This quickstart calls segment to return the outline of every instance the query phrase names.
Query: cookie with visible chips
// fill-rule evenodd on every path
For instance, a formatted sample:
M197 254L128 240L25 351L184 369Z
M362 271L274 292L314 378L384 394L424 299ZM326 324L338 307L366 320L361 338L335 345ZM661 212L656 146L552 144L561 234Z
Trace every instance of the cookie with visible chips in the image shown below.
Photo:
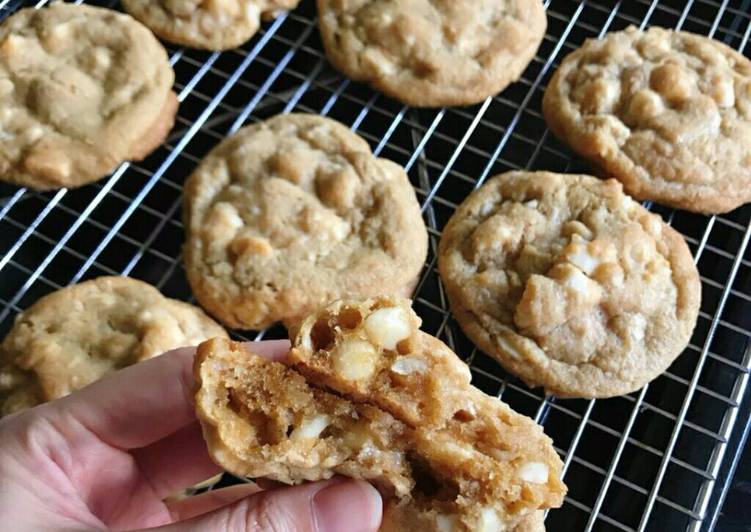
M390 161L374 156L367 142L339 122L323 117L301 114L286 114L242 129L212 150L186 182L184 213L188 235L184 250L187 275L196 297L206 310L233 328L261 328L277 321L291 322L332 301L346 296L366 296L378 293L409 294L415 285L427 253L427 232L414 191L403 168Z
M470 385L466 367L443 343L416 329L420 322L403 299L342 300L308 317L293 335L293 349L284 363L268 361L250 352L247 345L217 339L199 345L195 366L197 386L196 408L213 459L236 475L268 477L290 483L328 478L337 473L373 482L385 498L383 530L455 530L459 531L544 530L539 510L560 505L566 488L560 480L561 462L539 425ZM421 405L412 409L405 403L418 396ZM306 324L319 324L315 334Z
M224 329L193 305L167 298L151 285L131 278L114 276L98 278L58 290L42 298L17 317L14 325L0 346L0 414L4 415L62 397L95 381L113 371L155 356L174 348L193 345L208 338L227 335Z
M439 246L438 267L455 319L477 346L531 386L543 386L549 393L570 397L610 397L635 391L665 371L688 344L699 313L701 286L697 270L687 245L679 233L623 193L617 180L602 181L590 176L518 171L492 177L460 205L444 229Z
M41 9L24 8L0 23L0 173L0 180L39 190L81 186L102 178L117 165L126 160L141 160L163 142L173 125L178 103L172 89L174 75L165 50L149 30L128 15L106 9L60 2Z
M538 0L430 0L397 1L383 0L367 1L317 0L322 38L327 57L334 66L352 79L365 82L408 105L426 107L473 104L497 93L519 78L535 54L544 36L547 22L543 3Z
M170 42L195 48L216 51L226 50L239 47L253 36L259 29L261 19L267 20L275 18L280 12L295 8L300 0L122 0L124 7L130 14L152 30L158 36Z
M641 200L652 200L682 209L705 213L725 213L751 200L751 60L722 43L700 35L655 27L643 32L631 27L623 31L610 33L600 40L589 40L565 58L548 85L543 100L544 115L551 130L578 153L591 161L606 175L622 182L627 193Z

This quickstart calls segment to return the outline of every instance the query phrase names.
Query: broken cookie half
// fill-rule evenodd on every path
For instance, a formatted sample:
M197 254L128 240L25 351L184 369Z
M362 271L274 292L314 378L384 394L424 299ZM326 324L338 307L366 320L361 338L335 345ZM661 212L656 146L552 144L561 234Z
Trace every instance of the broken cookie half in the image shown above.
M536 423L470 385L467 367L440 341L418 330L420 322L405 299L381 298L368 300L337 302L302 322L295 330L288 365L267 360L249 351L245 345L218 338L199 345L195 364L196 408L213 460L236 476L265 477L288 483L329 478L335 474L368 480L377 487L386 500L382 530L490 531L543 529L540 510L561 505L565 489L561 479L561 463L550 440Z

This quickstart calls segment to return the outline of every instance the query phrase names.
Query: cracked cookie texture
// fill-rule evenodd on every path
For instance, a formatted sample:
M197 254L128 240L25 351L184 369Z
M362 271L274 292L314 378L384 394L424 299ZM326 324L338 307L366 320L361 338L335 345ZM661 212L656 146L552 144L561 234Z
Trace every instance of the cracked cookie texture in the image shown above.
M22 9L0 24L0 180L40 190L75 187L100 179L124 160L141 160L162 143L173 124L178 101L172 90L174 74L164 49L148 29L129 16L112 10L60 2L41 9Z
M66 287L43 297L16 318L14 325L0 346L0 414L5 415L62 397L95 381L113 371L155 356L174 348L194 345L208 338L226 336L225 330L193 305L164 297L154 286L131 278L114 276L99 278Z
M367 82L379 90L409 105L427 107L474 104L499 92L512 82L516 81L533 58L543 38L547 23L544 7L540 0L317 0L322 40L328 58L335 67L354 80Z
M416 329L419 322L406 301L390 298L339 301L305 320L319 323L316 333L304 326L292 334L293 352L284 363L268 361L248 351L246 345L215 339L199 346L195 368L197 386L196 407L213 459L234 474L253 477L264 476L290 483L327 478L339 474L371 481L385 497L383 530L445 530L499 532L503 530L544 530L540 510L561 505L565 487L560 479L562 463L539 425L470 385L468 371L458 369L463 362L438 340ZM407 401L423 385L445 393L423 398L423 407L413 411L400 405L399 391ZM423 408L438 397L444 404ZM444 379L439 370L446 369L453 377ZM388 384L380 378L390 373L393 380ZM326 371L321 360L331 357ZM356 382L362 392L351 393Z
M314 115L288 114L245 127L213 149L186 182L184 215L188 232L184 252L187 275L198 301L212 314L233 328L261 328L280 320L289 324L328 302L347 296L366 296L378 293L410 294L427 255L427 234L417 199L404 170L399 165L373 155L366 141L338 122Z
M123 0L124 7L130 14L152 30L158 36L170 42L194 48L216 51L226 50L238 47L250 39L259 30L261 19L268 20L275 18L279 13L296 7L300 0Z
M600 40L587 40L583 46L566 57L547 86L543 101L544 116L552 131L581 155L590 160L609 177L615 177L623 183L626 192L638 199L652 200L675 207L703 213L723 213L751 201L751 61L725 44L700 35L655 27L642 31L630 27L623 31L610 33Z
M623 193L621 185L615 180L602 181L590 176L518 171L495 176L467 198L455 212L445 228L439 246L438 268L455 318L475 344L532 387L541 386L554 395L574 397L609 397L632 392L664 372L689 342L698 315L701 293L699 276L686 242L676 231Z

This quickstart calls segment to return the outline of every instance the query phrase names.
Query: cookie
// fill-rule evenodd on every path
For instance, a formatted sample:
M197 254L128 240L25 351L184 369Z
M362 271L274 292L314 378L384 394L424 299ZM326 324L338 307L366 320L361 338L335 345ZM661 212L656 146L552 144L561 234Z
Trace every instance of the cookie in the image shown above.
M335 67L354 80L367 82L377 89L409 105L421 107L432 107L478 103L500 91L519 78L533 58L544 36L547 23L544 7L539 0L424 0L402 1L380 0L365 1L317 0L322 40L328 58Z
M578 153L591 161L607 175L622 181L625 191L638 199L652 200L678 208L704 213L724 213L751 200L751 61L722 43L699 35L654 27L644 32L631 27L623 31L610 33L600 40L587 40L583 46L566 57L547 86L543 101L544 115L551 130Z
M492 405L486 412L488 419L499 413L496 430L477 438L477 445L453 427L425 423L413 427L377 403L352 401L335 392L312 385L295 369L253 354L243 345L218 338L199 345L195 366L197 415L202 423L210 453L218 464L239 476L266 477L288 483L328 478L335 474L368 480L376 486L385 498L383 530L415 530L406 525L419 522L428 530L498 530L540 519L535 510L561 504L565 489L558 478L561 464L549 440L531 420L514 413L511 424L502 417L507 409L499 400L485 396Z
M292 347L286 361L312 384L334 392L356 402L376 405L414 429L430 434L419 435L447 453L449 462L460 463L485 458L462 458L458 447L472 448L501 462L482 462L496 478L507 478L508 458L519 469L515 475L523 477L528 473L522 464L535 462L541 464L530 468L551 473L543 486L526 486L523 491L530 508L558 506L565 489L559 479L560 461L552 449L550 441L533 421L516 413L503 403L470 385L471 375L467 366L441 341L419 330L420 320L411 309L409 300L383 296L372 299L337 301L309 316L289 330ZM434 507L395 504L387 514L384 521L392 523L394 530L445 529L454 519L439 519ZM517 526L519 531L540 529L540 516L523 512L523 521L507 515L499 518L506 527ZM493 524L494 512L479 512L466 524L472 530ZM522 452L526 458L517 460Z
M621 185L615 180L602 181L589 176L517 171L496 176L470 195L457 209L445 228L439 246L438 267L455 318L470 340L530 386L543 386L547 392L566 397L611 397L635 391L667 369L689 342L699 311L701 287L697 271L688 248L680 234L623 193Z
M282 11L292 9L298 5L298 0L122 0L123 5L130 14L151 29L157 36L174 43L200 49L219 51L238 47L250 39L259 29L261 19L268 20L275 18Z
M110 372L178 347L192 345L211 337L227 335L224 330L195 306L165 297L153 286L127 277L101 277L55 291L42 298L16 318L16 322L0 346L0 414L5 415L50 400L60 398L97 380Z
M419 330L421 321L411 308L411 301L401 298L381 296L377 298L363 301L339 300L321 309L290 328L292 348L288 356L289 362L312 382L333 388L358 401L365 401L377 396L380 403L413 426L425 421L438 424L455 414L458 405L470 400L464 397L472 376L466 364L441 341Z
M413 289L427 253L427 233L416 198L405 171L393 162L373 156L367 143L345 126L325 117L290 113L242 129L212 150L186 182L184 214L188 233L184 253L187 275L197 299L209 312L233 328L260 328L280 320L290 323L322 305L348 295L365 296L377 293L408 294Z
M171 90L174 74L164 49L147 29L129 16L105 9L59 2L42 9L22 9L0 24L0 173L0 179L15 184L41 190L80 186L100 179L125 160L141 160L162 142L173 125L178 99Z

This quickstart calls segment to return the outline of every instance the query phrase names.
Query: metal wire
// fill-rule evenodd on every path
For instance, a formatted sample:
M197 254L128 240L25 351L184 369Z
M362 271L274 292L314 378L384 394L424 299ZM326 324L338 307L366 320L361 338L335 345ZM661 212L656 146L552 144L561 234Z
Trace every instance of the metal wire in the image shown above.
M716 502L722 499L728 459L738 455L738 438L748 420L739 414L751 369L751 207L744 207L727 215L704 217L648 204L686 237L700 271L704 298L697 329L687 350L665 374L635 394L608 400L561 400L527 388L471 345L452 318L435 269L436 248L444 223L464 197L496 172L516 168L586 171L587 167L547 132L539 108L544 85L562 58L586 39L631 25L675 27L712 36L746 53L751 30L750 0L637 1L589 1L547 0L548 32L538 54L521 80L499 95L471 108L422 110L408 108L337 74L327 63L319 45L313 2L303 0L300 7L270 23L243 48L219 54L168 47L181 106L176 128L164 146L144 162L121 164L108 179L81 189L41 194L0 184L0 334L10 329L13 316L40 296L67 284L104 274L127 274L153 283L170 296L192 300L182 269L180 245L183 239L180 211L182 182L210 148L243 125L281 112L300 111L328 115L346 123L371 143L375 152L405 166L418 194L430 236L430 252L414 300L427 330L443 339L471 365L475 384L543 424L563 458L565 479L570 489L563 508L547 513L548 529L583 530L708 530L716 520ZM0 19L22 5L41 6L47 2L0 0ZM233 332L239 338L283 336L282 329ZM86 2L116 8L113 1Z

